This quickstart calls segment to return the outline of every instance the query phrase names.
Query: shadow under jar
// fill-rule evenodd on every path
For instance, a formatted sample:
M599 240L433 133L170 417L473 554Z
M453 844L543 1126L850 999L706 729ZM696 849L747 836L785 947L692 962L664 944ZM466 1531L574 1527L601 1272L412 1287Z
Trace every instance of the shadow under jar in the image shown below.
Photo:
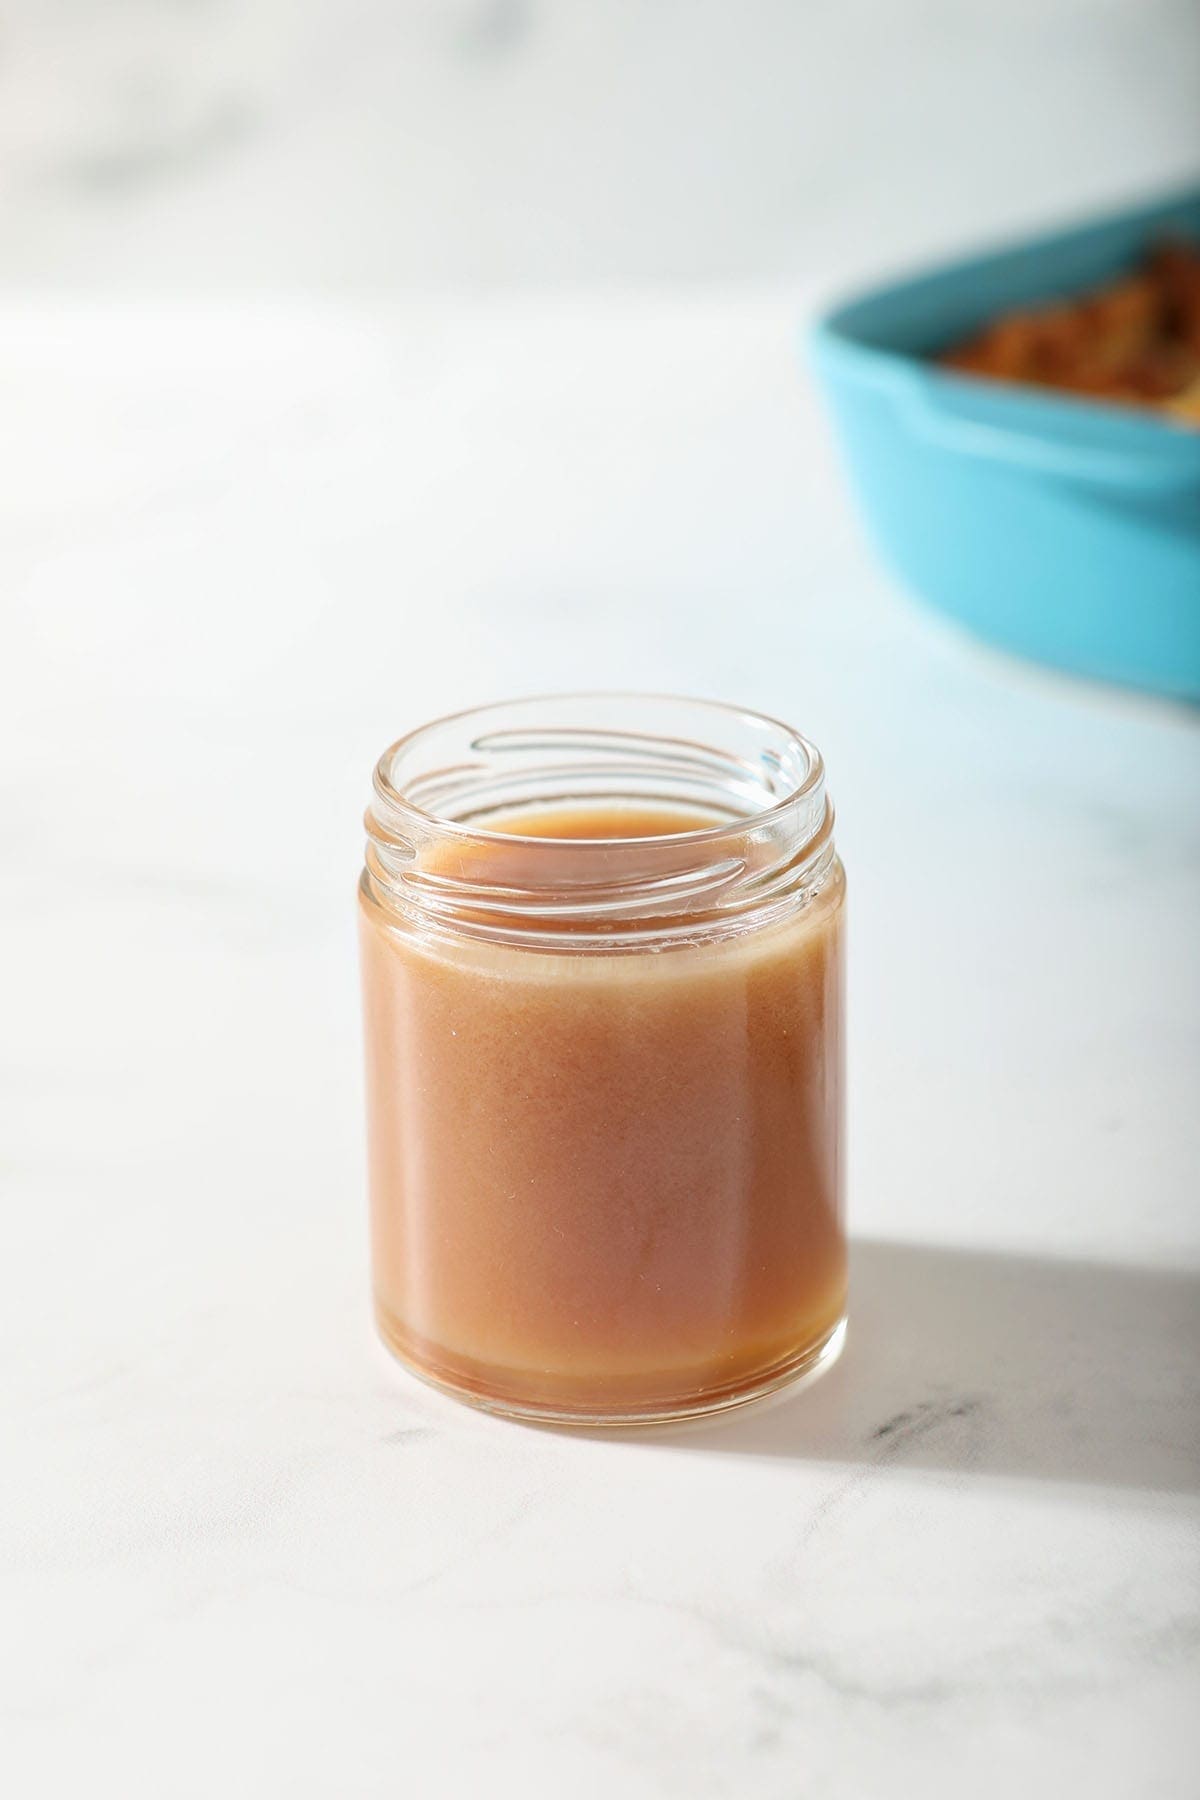
M415 1373L460 1397L501 1413L552 1421L613 1424L691 1416L744 1402L833 1360L844 1332L846 1252L842 1199L843 876L818 752L798 734L767 718L708 702L630 695L580 695L486 707L424 727L387 750L376 770L361 898L374 1295L383 1340Z

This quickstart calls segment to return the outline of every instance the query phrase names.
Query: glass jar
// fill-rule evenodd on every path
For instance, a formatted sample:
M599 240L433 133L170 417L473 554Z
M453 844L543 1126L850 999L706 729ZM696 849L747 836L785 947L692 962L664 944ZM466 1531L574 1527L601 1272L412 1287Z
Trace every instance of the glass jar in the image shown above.
M385 1344L415 1373L463 1399L509 1415L565 1422L624 1423L702 1414L749 1400L832 1360L845 1330L846 1252L842 1199L843 871L835 852L821 756L800 735L771 719L714 703L634 695L578 695L486 707L426 726L394 744L377 764L360 887L374 1292Z

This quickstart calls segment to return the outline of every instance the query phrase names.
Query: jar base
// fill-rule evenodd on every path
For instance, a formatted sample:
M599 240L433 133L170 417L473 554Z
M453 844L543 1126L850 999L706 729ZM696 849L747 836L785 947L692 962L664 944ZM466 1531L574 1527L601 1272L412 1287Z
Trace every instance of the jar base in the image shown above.
M814 1381L837 1361L844 1345L848 1319L844 1312L822 1337L791 1355L734 1383L680 1394L677 1398L660 1398L642 1403L586 1406L513 1397L434 1368L417 1358L385 1311L377 1309L377 1329L385 1348L409 1373L441 1393L493 1415L521 1422L563 1427L618 1428L666 1424L721 1414L759 1401L785 1388L798 1387Z

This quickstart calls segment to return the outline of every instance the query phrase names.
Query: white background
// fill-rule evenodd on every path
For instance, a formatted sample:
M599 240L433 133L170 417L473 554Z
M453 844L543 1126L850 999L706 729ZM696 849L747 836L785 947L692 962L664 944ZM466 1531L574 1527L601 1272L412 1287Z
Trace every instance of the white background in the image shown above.
M1041 674L970 645L903 597L867 555L794 341L816 298L851 271L1184 173L1195 152L1194 9L1180 5L290 6L10 5L0 109L6 151L0 316L0 1035L0 1781L14 1795L592 1800L885 1800L904 1794L1191 1800L1197 1763L1198 953L1200 745L1191 713ZM622 1442L533 1433L458 1410L407 1381L373 1343L368 1316L352 902L370 763L402 728L454 705L580 682L711 692L791 718L825 750L851 884L850 1212L856 1242L851 1332L843 1362L811 1392L720 1427Z
M689 280L882 268L905 257L1191 177L1200 156L1200 8L1188 0L575 0L7 0L0 58L0 271L39 281L182 289L287 283L339 288Z

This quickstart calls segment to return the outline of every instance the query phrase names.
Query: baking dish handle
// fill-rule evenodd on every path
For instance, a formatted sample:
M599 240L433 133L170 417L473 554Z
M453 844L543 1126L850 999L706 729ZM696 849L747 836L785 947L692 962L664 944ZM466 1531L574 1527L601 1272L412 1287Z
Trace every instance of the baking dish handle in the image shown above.
M1200 485L1200 453L1195 458L1147 457L1120 450L1101 449L1068 439L1022 431L979 419L967 418L939 406L929 381L906 382L902 402L904 416L915 434L942 449L1005 464L1033 474L1042 474L1094 487L1163 494Z

